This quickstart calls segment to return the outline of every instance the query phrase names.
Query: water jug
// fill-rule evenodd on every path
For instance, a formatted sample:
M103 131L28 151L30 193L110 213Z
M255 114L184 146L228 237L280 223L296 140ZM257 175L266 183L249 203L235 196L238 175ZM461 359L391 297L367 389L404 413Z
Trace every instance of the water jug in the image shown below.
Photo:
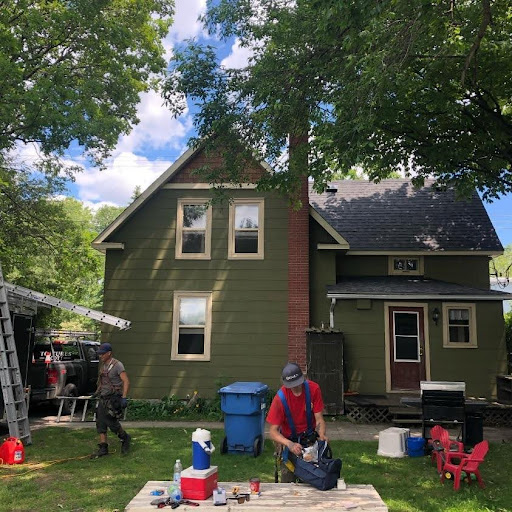
M193 468L199 470L208 469L210 466L210 455L215 449L211 441L211 434L208 430L197 428L192 435L192 446Z
M18 439L14 437L8 437L5 441L0 447L0 463L7 464L19 464L24 462L25 458L25 453L23 443Z

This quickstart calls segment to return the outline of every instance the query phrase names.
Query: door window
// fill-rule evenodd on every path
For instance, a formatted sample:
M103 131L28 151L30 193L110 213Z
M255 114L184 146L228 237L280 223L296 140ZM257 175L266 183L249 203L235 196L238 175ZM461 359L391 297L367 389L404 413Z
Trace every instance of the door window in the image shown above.
M394 311L394 331L393 335L394 339L394 358L395 362L402 361L406 361L415 362L419 361L419 314L416 312L406 312Z

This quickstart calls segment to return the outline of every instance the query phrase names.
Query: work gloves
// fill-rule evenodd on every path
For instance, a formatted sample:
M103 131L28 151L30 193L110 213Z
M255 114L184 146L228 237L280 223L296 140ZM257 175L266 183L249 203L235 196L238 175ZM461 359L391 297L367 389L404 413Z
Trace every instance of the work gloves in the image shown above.
M128 403L128 399L124 397L122 397L120 402L121 404L122 409L125 409L127 407Z

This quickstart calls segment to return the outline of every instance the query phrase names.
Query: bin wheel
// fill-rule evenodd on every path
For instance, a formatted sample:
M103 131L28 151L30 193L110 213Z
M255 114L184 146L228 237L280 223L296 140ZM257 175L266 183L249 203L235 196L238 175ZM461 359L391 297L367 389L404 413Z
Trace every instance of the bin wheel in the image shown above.
M261 436L256 437L256 438L254 442L253 449L253 456L255 457L259 456L262 452L263 448L263 437Z
M227 437L224 437L221 448L221 454L226 454L228 451L228 446Z

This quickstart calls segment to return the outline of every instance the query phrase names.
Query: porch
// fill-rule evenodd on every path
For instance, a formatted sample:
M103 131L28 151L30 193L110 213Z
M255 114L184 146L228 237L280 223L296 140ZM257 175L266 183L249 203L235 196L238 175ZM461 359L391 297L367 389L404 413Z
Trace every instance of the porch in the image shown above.
M345 415L352 423L363 424L390 423L400 426L419 426L422 422L422 413L421 408L403 404L404 399L414 399L418 400L421 396L417 393L410 392L404 393L392 393L380 395L362 394L345 394L344 400L345 406ZM482 412L484 426L491 427L512 427L512 406L493 401L485 401L477 399L467 399L467 406L479 405L483 402L488 403Z

